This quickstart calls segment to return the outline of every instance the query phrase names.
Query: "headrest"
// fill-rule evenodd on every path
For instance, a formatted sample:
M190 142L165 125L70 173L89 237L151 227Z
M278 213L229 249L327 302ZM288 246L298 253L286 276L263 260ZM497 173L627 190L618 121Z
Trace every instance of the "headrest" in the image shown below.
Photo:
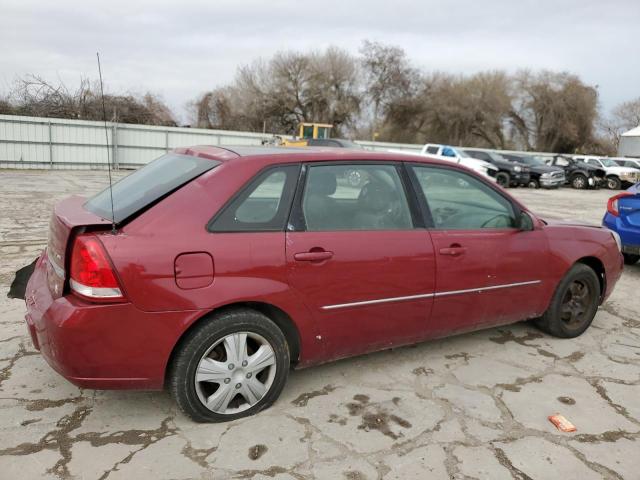
M309 184L309 193L313 194L329 196L335 193L337 188L337 182L335 174L326 171L324 172L318 172L312 173Z

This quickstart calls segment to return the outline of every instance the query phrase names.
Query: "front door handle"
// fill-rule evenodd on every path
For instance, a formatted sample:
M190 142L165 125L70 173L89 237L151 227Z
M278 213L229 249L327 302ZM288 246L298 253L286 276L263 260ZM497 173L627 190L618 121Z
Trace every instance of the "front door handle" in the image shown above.
M323 251L315 251L303 252L294 254L294 259L297 261L306 261L317 262L327 260L333 257L333 252L327 251L321 250Z
M449 247L440 249L439 252L442 255L447 255L456 257L466 253L466 248L458 244L454 244Z

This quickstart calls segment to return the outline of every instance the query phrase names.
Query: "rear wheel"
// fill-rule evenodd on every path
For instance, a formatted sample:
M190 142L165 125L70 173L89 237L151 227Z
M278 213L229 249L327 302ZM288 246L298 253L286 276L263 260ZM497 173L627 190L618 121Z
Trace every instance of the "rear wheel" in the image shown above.
M588 185L588 182L586 176L582 174L577 174L571 179L571 184L574 189L586 189Z
M504 188L508 188L510 185L510 176L508 173L504 172L499 172L496 177L496 181L500 186Z
M562 338L572 338L581 335L590 325L597 311L600 297L600 282L594 270L583 264L575 264L558 285L548 309L541 318L536 321L537 326L544 331L554 336Z
M289 349L285 338L281 331L268 317L254 310L244 309L226 312L216 315L191 331L181 344L173 362L169 378L171 392L182 411L197 422L221 422L252 415L272 405L281 393L287 379L289 370Z
M624 260L625 264L629 265L633 265L638 262L639 259L640 261L640 255L631 254L623 253Z
M607 178L607 188L613 190L618 190L622 188L622 183L621 181L618 177L612 176L608 177Z

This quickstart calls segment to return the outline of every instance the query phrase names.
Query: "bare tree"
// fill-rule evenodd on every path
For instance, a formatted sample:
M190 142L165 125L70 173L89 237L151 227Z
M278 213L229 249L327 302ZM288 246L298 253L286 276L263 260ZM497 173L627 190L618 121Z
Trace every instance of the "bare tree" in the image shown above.
M268 62L259 61L239 68L233 83L204 94L196 103L198 125L216 128L258 131L265 129L269 131L284 133L293 133L300 122L324 122L333 124L339 133L352 127L360 108L360 98L357 61L347 53L332 46L325 51L306 54L295 52L282 52L277 54Z
M381 124L386 123L386 119L381 119L381 115L390 115L396 117L403 114L400 112L412 113L412 108L406 110L403 106L407 106L411 98L415 96L420 77L419 73L410 63L404 50L399 47L383 45L377 42L365 41L360 50L362 67L365 80L365 96L372 101L371 116L372 130L376 131Z
M73 90L63 83L53 84L41 77L32 74L17 80L9 96L9 102L14 114L47 117L92 120L103 120L102 99L97 85L92 85L88 79L81 79L77 87ZM171 111L159 97L150 93L140 96L106 94L104 98L108 120L129 123L175 126L176 122Z
M599 126L604 136L604 140L610 144L610 149L615 151L618 147L621 135L625 132L636 127L640 126L640 96L636 99L619 104L613 109L609 117L601 119Z
M535 74L528 71L522 71L516 76L514 84L513 101L510 117L515 139L523 148L555 152L574 152L594 142L594 124L597 117L597 89L584 84L577 76L564 72L560 73L544 71Z

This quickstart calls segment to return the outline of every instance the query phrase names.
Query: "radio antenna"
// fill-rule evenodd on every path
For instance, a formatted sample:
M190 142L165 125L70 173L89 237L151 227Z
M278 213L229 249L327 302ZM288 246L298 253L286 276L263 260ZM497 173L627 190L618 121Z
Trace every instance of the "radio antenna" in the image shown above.
M102 107L106 146L107 150L109 187L112 221L112 234L117 234L115 219L113 197L113 193L111 169L111 162L108 135L108 131L106 115L106 111L103 87L103 83L99 53L100 52L96 52L98 66L100 85Z

